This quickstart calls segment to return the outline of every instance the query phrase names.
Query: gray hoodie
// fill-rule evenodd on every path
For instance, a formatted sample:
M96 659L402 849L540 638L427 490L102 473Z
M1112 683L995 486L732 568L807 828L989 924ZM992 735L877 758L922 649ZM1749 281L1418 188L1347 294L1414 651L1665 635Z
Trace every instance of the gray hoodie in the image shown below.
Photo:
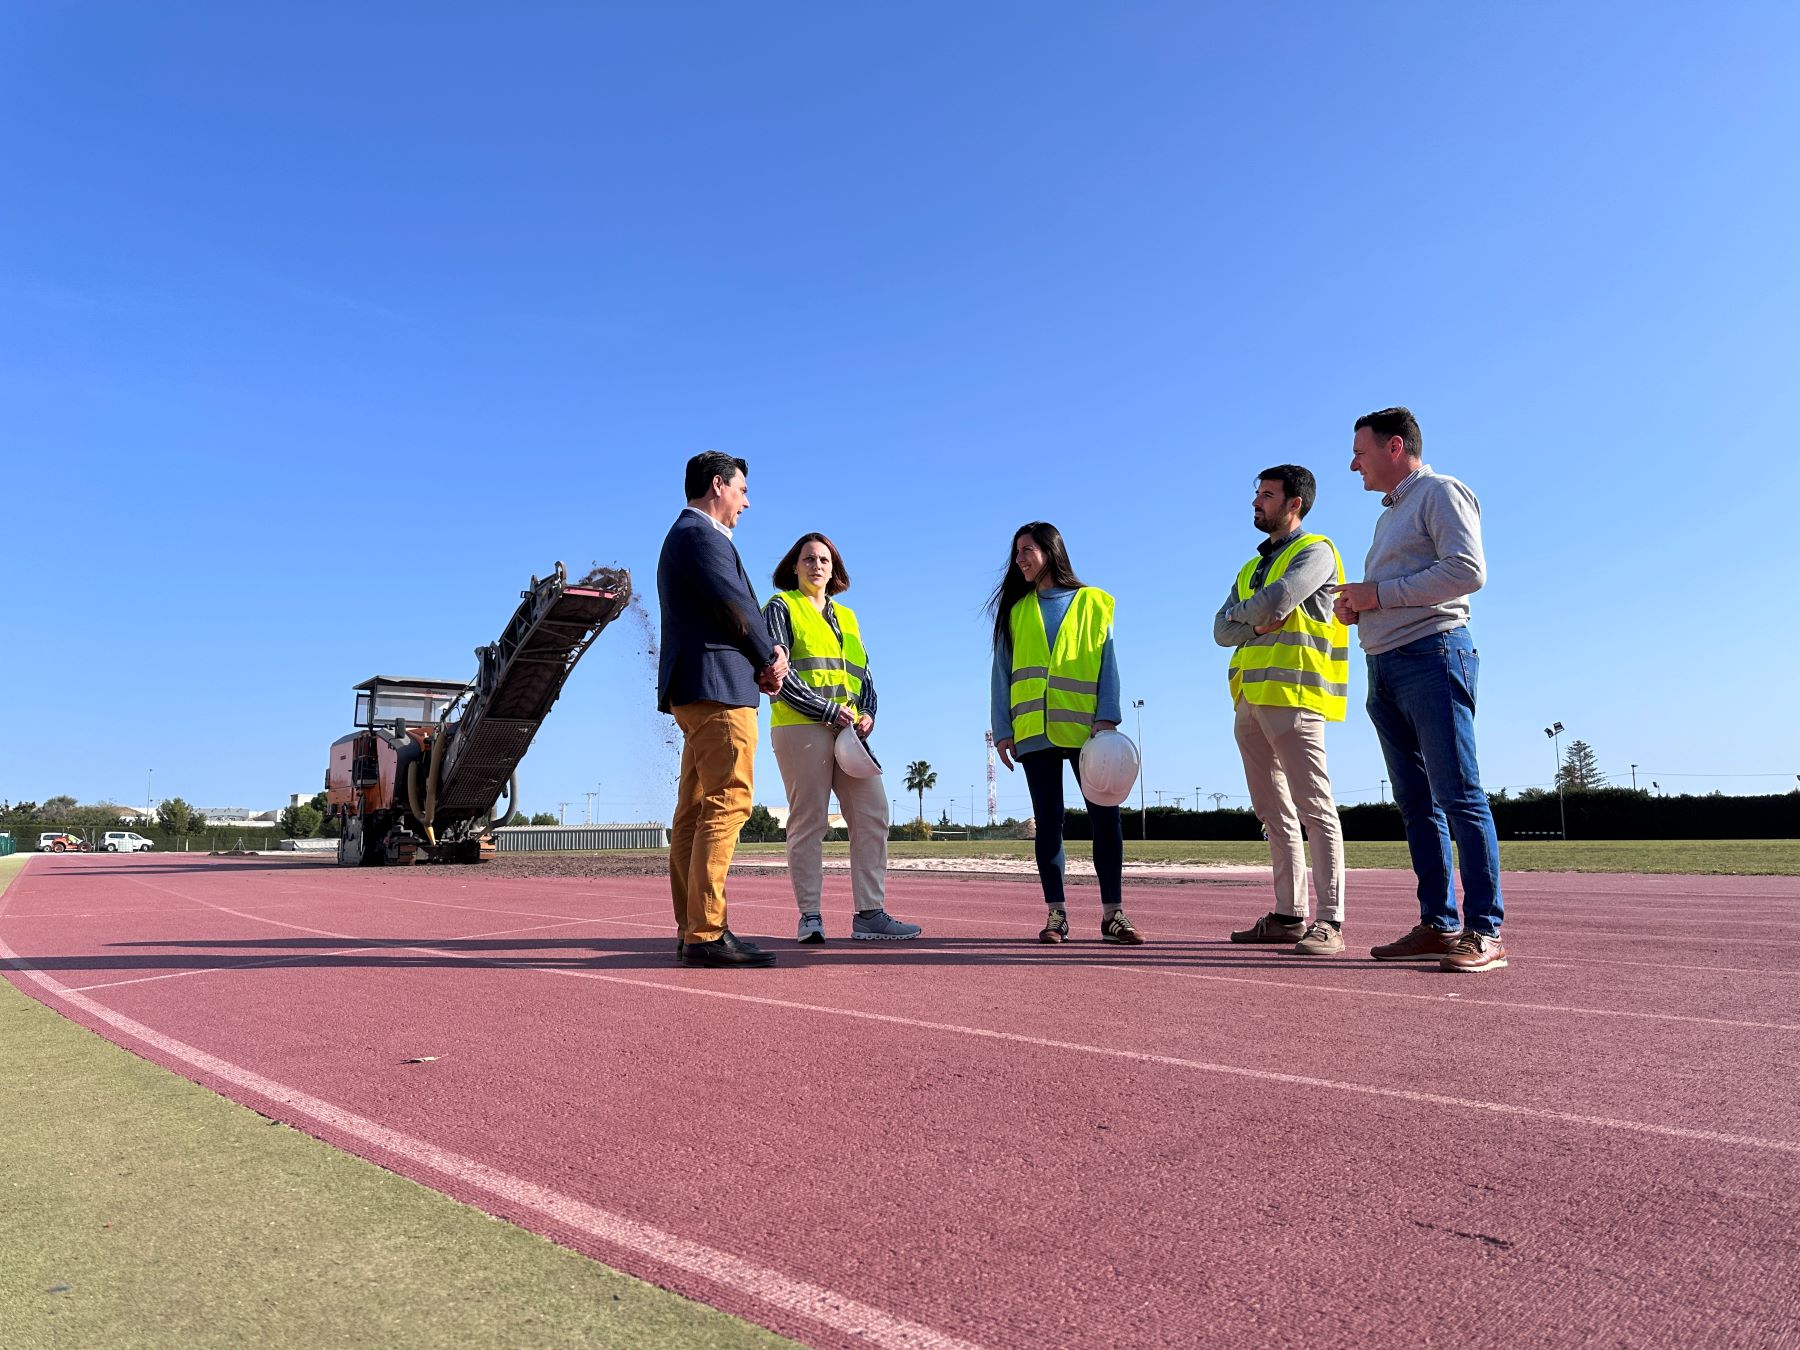
M1362 612L1356 624L1362 649L1371 655L1390 651L1422 638L1467 625L1470 613L1469 596L1486 582L1478 503L1474 493L1455 478L1437 475L1425 464L1383 500L1387 508L1377 521L1361 580L1378 583L1379 609Z

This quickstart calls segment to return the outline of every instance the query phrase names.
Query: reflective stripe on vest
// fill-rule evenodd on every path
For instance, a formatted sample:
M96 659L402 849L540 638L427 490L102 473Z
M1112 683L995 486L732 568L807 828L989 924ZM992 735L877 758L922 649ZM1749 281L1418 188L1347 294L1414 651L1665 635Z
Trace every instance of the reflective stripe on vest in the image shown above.
M861 641L859 624L852 609L838 601L832 602L843 638L841 643L826 619L802 592L794 590L778 593L788 610L794 639L788 667L821 698L857 708L867 675L866 654ZM771 725L817 725L816 720L799 712L778 697L772 701Z
M1015 743L1046 734L1054 746L1079 748L1088 739L1097 709L1101 658L1113 622L1114 598L1097 588L1081 587L1072 597L1051 651L1037 594L1029 594L1014 604L1009 616L1012 656L1010 705Z
M1349 636L1347 627L1333 613L1327 621L1312 620L1300 606L1295 608L1276 632L1256 636L1235 650L1230 662L1229 687L1234 706L1239 698L1260 706L1303 708L1320 713L1326 720L1343 721L1346 714L1349 674ZM1332 551L1338 585L1344 582L1342 559L1327 536L1304 534L1285 547L1273 560L1262 585L1276 583L1300 551L1322 542ZM1251 586L1260 558L1253 558L1238 574L1236 592L1240 603L1256 593Z

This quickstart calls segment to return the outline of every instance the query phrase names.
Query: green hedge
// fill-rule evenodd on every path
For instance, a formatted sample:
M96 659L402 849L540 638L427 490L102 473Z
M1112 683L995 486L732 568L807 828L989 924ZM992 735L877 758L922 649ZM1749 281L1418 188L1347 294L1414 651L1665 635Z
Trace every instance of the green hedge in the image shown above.
M1567 793L1562 804L1554 794L1528 799L1490 796L1499 838L1559 837L1565 806L1570 839L1640 840L1661 839L1800 839L1800 792L1754 796L1664 796L1619 787ZM1251 811L1242 808L1203 812L1151 807L1143 817L1134 808L1122 811L1124 837L1172 840L1253 840L1263 838L1259 821ZM1398 808L1392 802L1339 806L1345 838L1362 841L1404 840L1404 829ZM1086 810L1070 810L1065 817L1065 838L1092 838Z

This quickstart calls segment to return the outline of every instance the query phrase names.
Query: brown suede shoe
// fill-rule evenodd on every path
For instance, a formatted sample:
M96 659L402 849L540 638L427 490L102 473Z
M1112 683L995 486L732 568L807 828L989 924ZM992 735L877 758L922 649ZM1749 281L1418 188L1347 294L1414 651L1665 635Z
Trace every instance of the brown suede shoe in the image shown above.
M1440 970L1455 973L1477 973L1507 967L1507 955L1499 937L1464 931L1456 937L1450 949L1440 960Z
M1235 943L1252 944L1291 944L1301 939L1307 932L1307 921L1303 918L1264 914L1250 928L1230 932L1230 940Z
M1449 953L1458 937L1456 933L1435 929L1420 923L1398 940L1372 948L1370 954L1375 960L1439 960Z
M1341 930L1322 920L1312 924L1301 939L1291 948L1294 954L1306 956L1330 956L1340 954L1346 949Z

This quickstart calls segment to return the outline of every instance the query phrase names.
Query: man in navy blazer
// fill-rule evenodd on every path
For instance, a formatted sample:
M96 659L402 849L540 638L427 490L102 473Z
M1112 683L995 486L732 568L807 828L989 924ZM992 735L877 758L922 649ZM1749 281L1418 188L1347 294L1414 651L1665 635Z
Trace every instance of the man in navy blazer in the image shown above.
M685 474L687 504L664 539L657 576L661 623L657 708L673 715L684 736L677 804L671 828L670 881L678 933L677 956L684 964L707 966L769 965L774 955L736 937L726 925L725 881L739 834L751 811L760 695L778 690L787 672L787 652L772 641L732 538L733 528L748 506L746 461L709 450L688 461Z

